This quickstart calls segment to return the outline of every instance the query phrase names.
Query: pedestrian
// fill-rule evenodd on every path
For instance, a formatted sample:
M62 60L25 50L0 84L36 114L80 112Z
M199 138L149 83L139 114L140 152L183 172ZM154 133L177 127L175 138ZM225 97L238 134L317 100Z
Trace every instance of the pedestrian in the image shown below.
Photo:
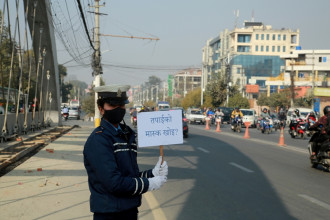
M97 104L102 117L100 125L91 134L85 144L83 153L84 155L84 163L88 176L88 181L90 192L90 209L94 214L94 220L104 219L115 220L137 220L138 216L138 208L141 204L142 194L148 191L159 189L167 180L168 168L166 161L161 164L162 158L160 157L154 169L140 172L137 163L137 147L135 139L135 133L131 128L127 126L123 120L126 112L125 105L129 103L126 93L130 86L116 86L102 86L95 88L95 92L98 92L98 97Z

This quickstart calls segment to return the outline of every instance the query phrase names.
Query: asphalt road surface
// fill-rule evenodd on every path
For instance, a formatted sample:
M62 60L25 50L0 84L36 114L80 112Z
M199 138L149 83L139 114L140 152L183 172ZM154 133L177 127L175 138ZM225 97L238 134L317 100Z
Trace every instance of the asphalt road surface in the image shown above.
M286 147L278 146L280 131L269 134L262 134L254 128L250 128L250 139L243 139L245 129L239 134L231 131L229 125L224 125L219 133L215 132L216 127L211 125L211 130L205 130L205 125L189 125L189 137L184 140L184 144L178 145L164 146L164 154L169 166L168 182L160 190L146 193L143 197L143 204L140 208L140 219L146 220L157 219L179 220L204 219L210 220L215 219L309 219L329 219L330 213L330 173L323 171L320 167L316 169L311 168L307 149L308 139L303 140L290 138L286 129L284 134ZM139 148L139 165L141 170L150 169L157 161L159 153L159 147ZM87 122L69 120L67 123L77 124ZM127 124L131 125L128 117L126 117Z

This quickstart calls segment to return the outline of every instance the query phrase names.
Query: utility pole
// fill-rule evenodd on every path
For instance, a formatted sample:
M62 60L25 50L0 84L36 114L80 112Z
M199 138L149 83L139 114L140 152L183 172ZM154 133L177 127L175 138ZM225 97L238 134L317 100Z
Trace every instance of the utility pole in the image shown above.
M203 95L204 81L204 70L205 66L203 62L202 66L201 81L201 108L203 105Z
M291 70L290 74L291 84L290 88L291 90L291 108L294 107L294 96L295 98L294 89L294 81L293 66L293 58L291 58Z
M101 0L94 0L95 4L94 6L95 10L95 29L94 27L95 35L95 46L94 44L95 50L94 55L93 66L94 84L95 88L100 86L102 70L101 64L100 49L100 41L99 37L100 35L99 31L100 27L99 22L99 14L100 16L99 9L99 1ZM101 119L99 110L97 104L98 94L99 93L95 92L95 127L101 126L100 125L100 123Z
M312 96L313 100L312 103L312 108L314 111L314 94L315 80L314 65L315 65L314 61L315 63L315 54L313 49L312 64Z

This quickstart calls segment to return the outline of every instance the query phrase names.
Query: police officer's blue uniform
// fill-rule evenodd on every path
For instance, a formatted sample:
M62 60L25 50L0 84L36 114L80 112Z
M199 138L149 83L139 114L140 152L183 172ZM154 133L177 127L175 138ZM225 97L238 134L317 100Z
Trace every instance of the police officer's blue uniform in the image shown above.
M152 170L140 172L137 163L137 146L135 140L135 132L126 125L120 124L121 129L117 129L107 121L102 118L100 126L95 129L86 142L84 148L84 164L88 174L88 182L91 193L90 200L90 206L91 212L98 213L115 213L122 212L126 210L135 209L141 205L141 194L147 192L149 187L149 182L147 178L153 177Z

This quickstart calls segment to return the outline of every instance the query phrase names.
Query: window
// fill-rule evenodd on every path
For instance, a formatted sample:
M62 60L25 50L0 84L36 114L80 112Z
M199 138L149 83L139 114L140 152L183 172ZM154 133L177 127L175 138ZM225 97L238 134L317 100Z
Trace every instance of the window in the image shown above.
M269 40L269 34L266 35L266 40Z
M241 72L241 68L237 68L237 74L240 74Z
M238 46L237 48L237 52L250 52L250 46Z
M259 40L259 34L256 34L256 40Z
M286 35L284 33L283 37L283 41L286 41Z
M280 52L280 46L277 47L277 52Z
M238 35L238 42L247 43L249 43L251 39L251 35L239 34Z
M261 46L261 47L260 51L263 52L264 48L264 46Z
M266 46L266 52L269 52L269 46Z
M319 57L319 62L322 62L322 57Z
M275 52L275 46L272 46L272 52Z
M273 34L272 39L273 40L275 40L276 36L275 38L275 34Z
M283 52L286 52L286 46L283 46Z
M258 52L258 48L259 49L257 44L255 47L255 51Z
M261 34L261 40L264 40L264 34Z
M278 39L280 42L281 38L281 35L279 33L278 35Z

